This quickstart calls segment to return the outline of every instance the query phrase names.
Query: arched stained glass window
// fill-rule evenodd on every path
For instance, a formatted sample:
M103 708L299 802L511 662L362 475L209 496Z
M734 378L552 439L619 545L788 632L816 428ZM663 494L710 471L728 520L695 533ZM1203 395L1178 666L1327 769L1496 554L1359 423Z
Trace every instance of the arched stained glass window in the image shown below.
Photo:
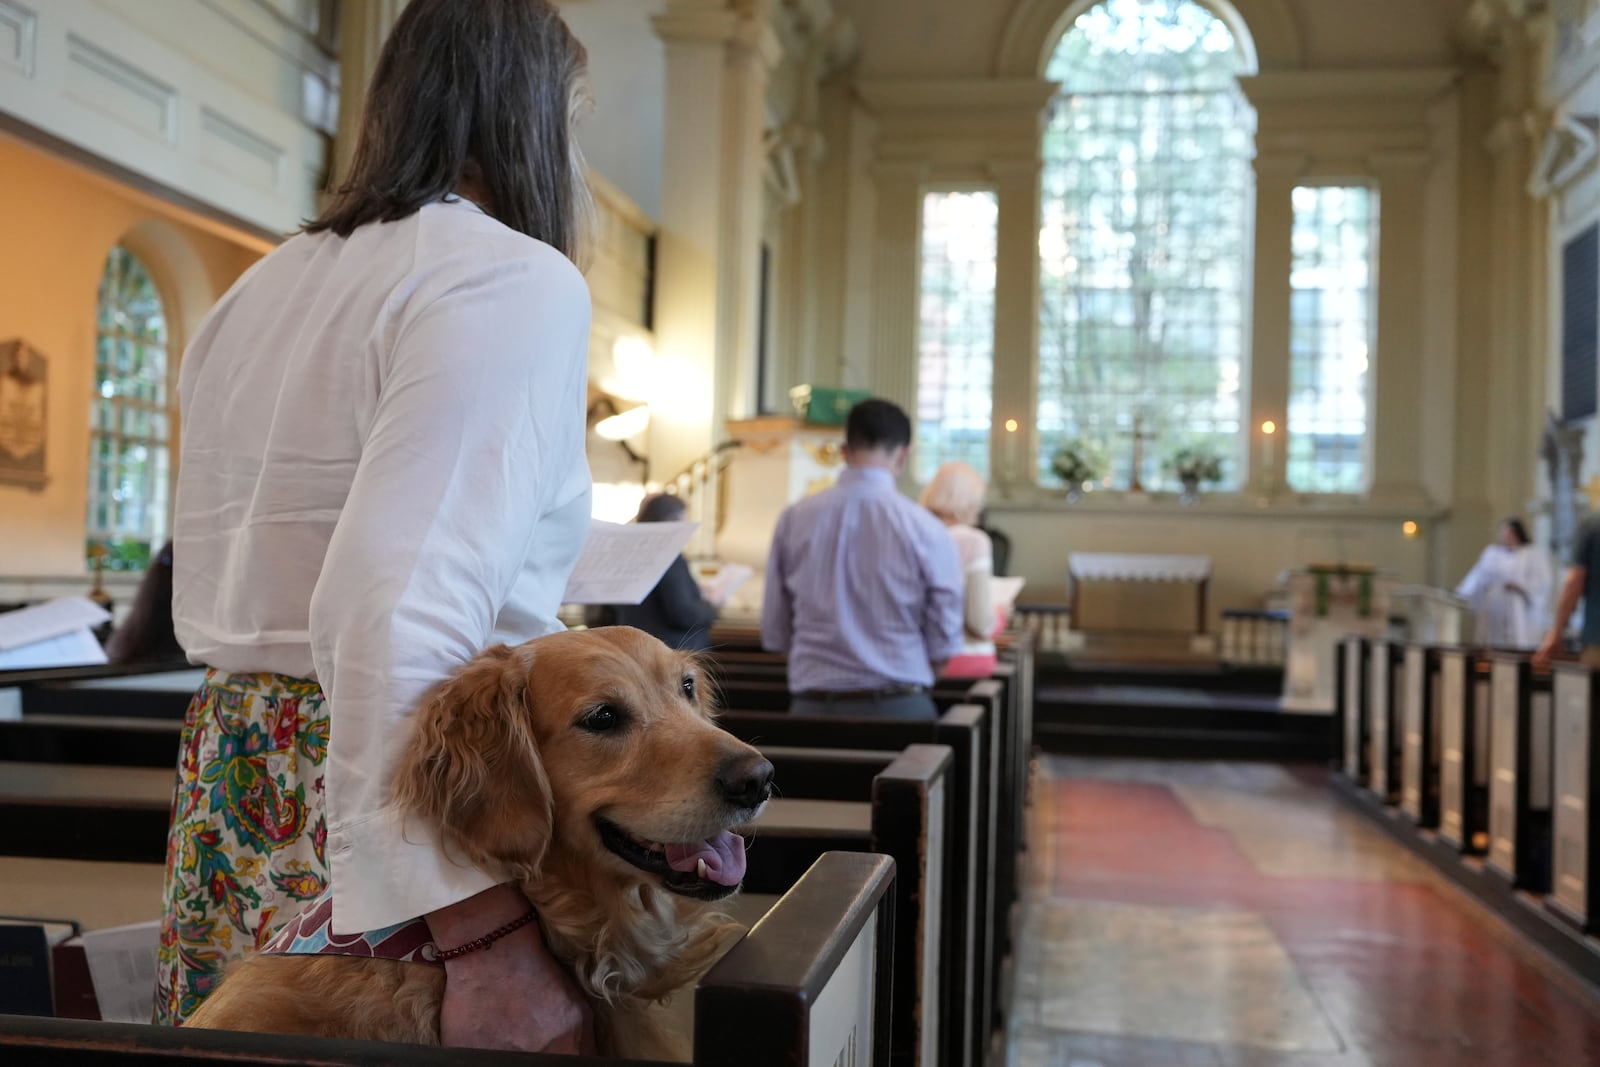
M1221 458L1224 487L1237 485L1242 473L1241 384L1247 376L1244 317L1253 197L1254 113L1237 85L1244 57L1227 24L1195 0L1104 0L1078 16L1051 58L1046 77L1061 82L1045 135L1040 249L1041 313L1038 413L1040 480L1052 481L1051 456L1065 442L1080 441L1110 462L1097 480L1113 487L1174 485L1162 462L1180 449L1202 447Z
M108 570L142 570L167 535L170 461L169 335L165 308L147 267L120 244L108 256L99 290L94 387L90 402L91 425L87 506L87 553L90 563L102 551Z

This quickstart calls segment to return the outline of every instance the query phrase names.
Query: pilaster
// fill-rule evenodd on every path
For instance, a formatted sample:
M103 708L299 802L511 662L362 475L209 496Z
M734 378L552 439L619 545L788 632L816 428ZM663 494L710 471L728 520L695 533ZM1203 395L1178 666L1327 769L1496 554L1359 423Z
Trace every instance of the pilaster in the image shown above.
M652 478L669 477L704 455L725 434L724 419L749 414L753 406L764 179L763 111L768 77L778 49L765 4L734 5L723 0L675 0L652 24L665 45L666 69L661 219L657 247L656 335L662 390L653 400L649 447Z
M1246 321L1253 324L1249 340L1248 453L1249 489L1254 495L1270 497L1284 486L1290 365L1293 190L1305 173L1308 161L1303 153L1260 153L1255 160L1256 186L1253 285ZM1269 443L1260 429L1268 419L1278 428Z
M363 116L366 93L385 41L408 0L343 0L340 12L339 35L339 56L340 70L338 123L333 146L333 158L329 187L336 190L348 173Z

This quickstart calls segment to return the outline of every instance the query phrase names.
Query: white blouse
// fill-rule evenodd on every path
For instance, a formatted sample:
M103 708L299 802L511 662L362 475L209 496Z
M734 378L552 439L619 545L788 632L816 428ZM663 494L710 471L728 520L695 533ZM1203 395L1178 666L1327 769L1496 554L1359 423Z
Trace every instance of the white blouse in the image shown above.
M561 253L492 219L468 201L430 204L403 221L359 227L347 240L331 234L297 235L252 268L211 311L184 357L180 373L181 463L176 492L174 614L177 634L192 661L232 672L273 672L319 680L328 700L332 739L325 768L329 859L339 933L373 930L462 900L504 879L451 861L428 828L401 822L386 806L390 772L407 731L405 720L423 692L492 642L517 643L561 628L556 611L589 523L590 476L583 450L590 298L583 276Z

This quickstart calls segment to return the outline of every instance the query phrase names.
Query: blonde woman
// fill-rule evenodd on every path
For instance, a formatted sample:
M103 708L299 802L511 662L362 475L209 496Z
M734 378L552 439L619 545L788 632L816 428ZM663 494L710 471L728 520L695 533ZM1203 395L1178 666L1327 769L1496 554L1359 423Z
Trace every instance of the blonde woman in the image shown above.
M976 524L985 502L986 484L976 470L966 463L950 462L941 465L920 496L921 504L943 522L955 543L964 573L963 642L961 651L949 660L941 674L945 677L963 678L988 676L996 666L996 647L993 639L1001 624L992 594L994 570L992 541Z
M156 1022L182 1023L211 991L225 962L257 947L310 902L330 898L329 936L385 954L392 930L422 918L439 950L493 943L494 949L449 957L440 1023L443 1044L574 1053L592 1045L581 997L545 949L531 907L503 872L466 866L444 850L432 826L402 823L388 806L387 787L420 695L493 642L518 643L561 628L556 612L589 523L591 485L584 452L589 292L575 263L588 200L570 123L584 82L585 53L547 0L411 0L394 27L373 76L350 176L322 215L256 265L213 308L183 359L179 387L184 429L176 502L174 620L189 660L210 668L185 721L167 864L166 909L159 953Z

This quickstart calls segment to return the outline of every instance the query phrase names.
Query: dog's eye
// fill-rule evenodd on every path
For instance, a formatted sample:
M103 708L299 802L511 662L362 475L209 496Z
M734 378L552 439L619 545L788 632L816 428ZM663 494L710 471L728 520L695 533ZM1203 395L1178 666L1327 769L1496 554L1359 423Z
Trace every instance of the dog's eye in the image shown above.
M614 729L618 725L620 717L613 705L603 704L596 707L580 721L579 725L583 728L592 732L599 733L607 732Z
M695 679L692 676L684 678L682 685L682 689L687 698L692 701L695 700L696 692Z

